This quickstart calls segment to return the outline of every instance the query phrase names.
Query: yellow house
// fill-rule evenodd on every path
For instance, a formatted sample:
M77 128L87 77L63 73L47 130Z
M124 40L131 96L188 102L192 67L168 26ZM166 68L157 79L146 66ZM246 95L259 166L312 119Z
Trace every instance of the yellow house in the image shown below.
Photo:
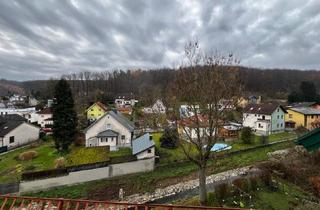
M287 109L287 113L285 116L286 125L291 125L293 129L294 128L298 128L298 127L302 126L308 129L308 130L312 130L313 128L312 124L316 121L320 121L320 109L317 109L309 107L294 107L296 108L291 108Z
M107 108L104 104L100 102L97 102L93 104L86 110L87 114L87 120L90 120L88 121L92 122L98 119L104 115L107 111Z

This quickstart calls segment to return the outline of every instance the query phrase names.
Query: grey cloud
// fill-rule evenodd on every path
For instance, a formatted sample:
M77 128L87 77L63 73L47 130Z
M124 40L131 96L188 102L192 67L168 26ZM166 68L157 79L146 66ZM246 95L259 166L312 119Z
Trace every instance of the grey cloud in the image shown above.
M267 68L284 68L319 69L320 44L320 3L316 0L303 1L297 0L288 1L282 0L259 1L247 0L240 1L226 0L213 1L209 0L188 1L178 0L133 0L110 1L104 0L66 0L56 1L52 0L18 1L0 1L0 78L23 80L32 79L42 79L59 76L66 73L85 71L102 71L115 68L146 68L169 67L182 62L184 44L189 40L197 38L203 50L218 50L226 53L232 51L242 60L242 65L246 65Z

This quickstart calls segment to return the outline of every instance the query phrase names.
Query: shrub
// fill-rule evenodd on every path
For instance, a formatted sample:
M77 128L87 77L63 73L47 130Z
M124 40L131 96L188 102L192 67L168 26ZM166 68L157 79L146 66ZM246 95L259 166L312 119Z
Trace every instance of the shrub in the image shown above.
M21 153L19 156L19 160L25 161L34 159L35 158L39 155L38 154L36 151L28 151Z
M65 167L66 163L65 158L63 157L59 157L61 158L57 158L54 162L54 165L56 169L60 169Z
M269 140L268 136L264 135L260 136L259 140L260 138L260 143L265 145L266 144L270 143L269 142Z
M243 129L242 129L240 137L242 142L245 144L252 144L253 142L253 136L254 138L252 131L253 130L249 127L243 127Z
M75 146L81 146L85 145L85 139L84 135L78 134L75 139L74 142Z
M215 187L215 196L216 198L220 205L221 204L222 204L227 197L228 197L229 191L230 190L228 184L224 183L220 184Z
M261 180L265 186L270 187L272 186L272 178L270 172L266 171L263 171L260 177L261 179Z
M250 189L253 191L257 190L258 186L258 177L254 176L253 176L249 178L250 185Z
M24 171L32 171L36 169L37 168L33 165L27 165L29 166L25 167Z
M179 136L177 130L178 129L170 128L165 128L163 135L160 137L161 147L166 148L172 149L177 147Z
M238 178L239 179L235 179L233 182L234 187L235 186L242 191L243 191L247 192L249 187L247 179L243 178Z
M315 176L317 177L311 177L309 178L309 182L311 185L315 195L318 196L320 196L320 176Z
M209 192L207 195L207 206L214 206L215 202L215 196L213 192Z

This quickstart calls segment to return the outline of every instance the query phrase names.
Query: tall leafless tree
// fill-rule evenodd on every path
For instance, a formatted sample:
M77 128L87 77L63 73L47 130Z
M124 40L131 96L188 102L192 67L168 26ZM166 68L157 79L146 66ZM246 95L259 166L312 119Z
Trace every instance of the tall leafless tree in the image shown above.
M188 43L185 48L185 54L187 61L178 71L177 75L172 88L171 101L171 106L179 107L182 101L187 107L188 117L182 117L180 112L176 111L175 117L179 131L185 141L181 140L180 146L189 160L198 165L199 187L199 195L201 204L205 204L207 200L206 181L206 171L209 159L214 157L211 151L212 148L219 138L219 129L226 123L226 115L228 111L227 107L231 107L236 103L241 90L240 81L238 75L238 67L239 61L234 58L233 54L229 54L225 56L216 52L208 54L202 52L197 41Z

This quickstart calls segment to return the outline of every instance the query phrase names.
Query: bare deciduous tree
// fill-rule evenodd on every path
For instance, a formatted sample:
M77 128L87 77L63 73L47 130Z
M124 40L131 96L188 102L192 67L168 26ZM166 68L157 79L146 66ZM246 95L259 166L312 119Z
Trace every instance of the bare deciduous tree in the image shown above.
M175 113L176 120L179 131L185 141L181 141L180 146L189 160L198 165L199 185L199 195L201 204L205 204L207 199L206 182L206 172L208 160L215 157L210 150L219 138L219 129L226 123L226 115L228 108L234 106L240 94L241 88L238 72L238 66L239 61L234 58L233 54L224 56L216 52L212 54L206 54L200 51L198 42L189 42L185 48L185 53L188 63L179 69L175 80L173 86L171 105L177 107L181 102L187 105L187 116L182 117L179 111Z

